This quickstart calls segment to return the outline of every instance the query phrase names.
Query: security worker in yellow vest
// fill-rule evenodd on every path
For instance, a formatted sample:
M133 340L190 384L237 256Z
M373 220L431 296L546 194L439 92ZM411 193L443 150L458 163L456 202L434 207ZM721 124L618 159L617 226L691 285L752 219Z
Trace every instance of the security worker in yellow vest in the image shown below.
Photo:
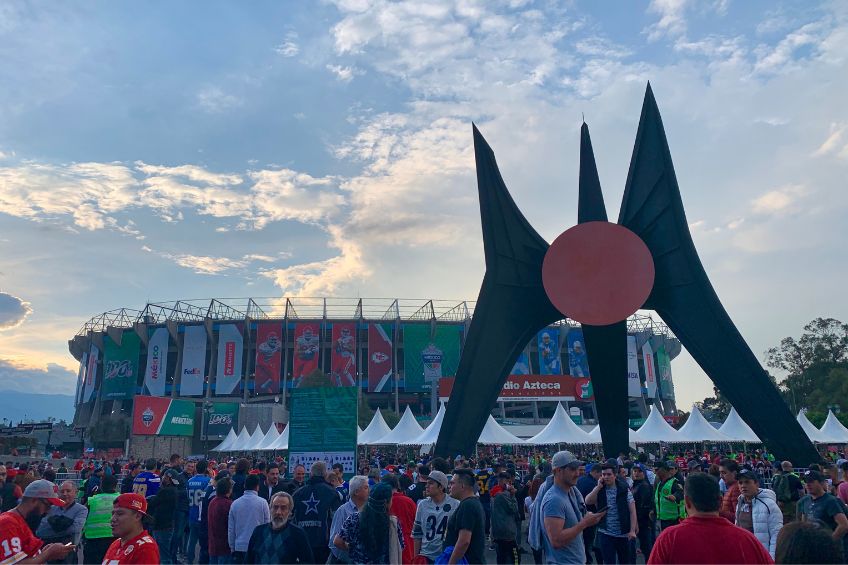
M655 508L655 517L659 519L661 531L670 526L677 525L680 521L680 506L684 498L682 485L673 475L672 468L673 464L666 461L659 461L655 467L656 477L654 494Z

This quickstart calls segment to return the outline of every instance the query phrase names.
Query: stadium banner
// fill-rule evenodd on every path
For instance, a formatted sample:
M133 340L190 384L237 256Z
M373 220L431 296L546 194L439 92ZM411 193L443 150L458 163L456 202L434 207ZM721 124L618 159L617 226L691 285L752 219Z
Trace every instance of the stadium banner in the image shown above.
M85 383L82 403L92 401L95 390L99 353L99 348L92 343L88 356L85 379Z
M569 364L569 373L576 378L587 378L591 376L585 346L582 329L571 329L567 335L567 345Z
M560 329L550 327L538 333L537 337L540 374L545 375L558 375L562 374L562 368L560 352Z
M237 391L242 378L243 336L241 324L220 324L218 336L217 367L215 382L215 396L230 395Z
M257 327L257 339L255 369L255 389L257 394L278 394L280 390L280 380L282 361L283 333L282 323L277 322L260 322Z
M636 337L627 335L627 356L628 378L628 396L632 398L640 398L642 395L642 389L639 374L637 344Z
M87 363L87 359L88 355L87 352L83 352L78 371L77 383L75 393L75 401L74 399L75 408L82 403L82 395L84 388L85 370Z
M356 467L357 421L357 391L355 387L316 387L314 388L299 388L292 391L289 442L289 472L293 471L297 464L303 464L308 470L312 463L319 460L326 462L329 469L334 463L341 463L344 468L344 476L348 478L354 475Z
M675 396L673 386L671 370L670 359L664 346L660 346L657 351L657 372L660 394L660 398L665 399L674 400Z
M195 405L192 401L137 395L134 399L133 422L132 433L136 435L192 436L194 431L194 421Z
M368 392L392 392L393 358L392 325L388 324L370 324L368 330Z
M111 339L108 335L104 335L104 341L103 376L101 388L101 397L105 399L130 399L135 395L141 341L139 336L133 331L125 331L122 336L120 346Z
M204 387L206 363L207 333L204 325L194 325L190 326L184 326L183 353L181 370L180 395L187 396L198 396L204 394Z
M421 392L429 390L433 381L445 376L455 376L460 354L460 332L461 326L455 325L437 326L435 335L431 335L431 324L403 324L404 362L404 392Z
M165 395L167 377L166 377L169 341L169 333L167 328L162 327L154 330L150 335L147 350L147 363L144 381L144 388L147 394L160 397Z
M356 386L356 324L351 322L335 322L332 328L331 375L331 379L336 386Z
M653 356L653 351L648 341L642 347L643 361L645 374L646 392L646 397L651 399L656 398L657 392L657 380L656 369Z
M222 439L228 434L230 430L235 428L238 421L239 407L239 403L214 403L208 412L204 439Z
M531 373L528 352L526 347L519 355L509 375L528 375Z
M561 401L592 400L591 387L589 379L575 379L567 375L552 376L546 375L513 375L508 377L498 397L498 401L513 401L517 400L528 401L532 400L549 401ZM439 380L438 394L440 401L448 401L453 388L454 378L450 377Z
M295 323L293 368L292 379L293 381L292 388L297 388L303 379L318 368L320 351L320 332L318 323Z

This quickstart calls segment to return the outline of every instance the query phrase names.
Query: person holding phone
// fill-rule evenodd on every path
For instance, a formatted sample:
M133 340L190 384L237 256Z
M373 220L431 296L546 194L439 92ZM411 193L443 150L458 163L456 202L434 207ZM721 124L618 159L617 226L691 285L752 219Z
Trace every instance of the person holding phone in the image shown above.
M43 517L54 506L65 506L65 501L60 498L58 486L49 481L41 479L32 482L24 489L23 496L19 504L10 510L0 515L0 563L7 565L38 563L45 563L51 560L61 560L76 549L73 544L52 543L44 545L43 541L34 535L28 523Z

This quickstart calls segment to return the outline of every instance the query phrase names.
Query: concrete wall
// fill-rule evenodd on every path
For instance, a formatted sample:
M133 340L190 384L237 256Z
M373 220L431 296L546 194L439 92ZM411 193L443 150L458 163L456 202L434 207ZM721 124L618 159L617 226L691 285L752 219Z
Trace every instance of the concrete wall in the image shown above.
M171 454L176 453L185 456L193 454L193 438L189 437L175 436L162 436L132 435L130 442L130 453L138 459L143 460L149 458L153 458L167 460Z

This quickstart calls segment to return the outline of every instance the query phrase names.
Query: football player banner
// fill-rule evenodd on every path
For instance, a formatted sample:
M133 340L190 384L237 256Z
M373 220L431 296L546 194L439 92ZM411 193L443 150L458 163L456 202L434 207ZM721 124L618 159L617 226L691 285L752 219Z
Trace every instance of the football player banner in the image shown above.
M85 382L82 403L92 401L95 388L98 364L99 349L95 344L91 344L86 367Z
M103 378L101 388L101 397L105 399L131 399L136 391L136 383L141 340L139 336L133 331L125 331L122 336L121 346L114 342L108 335L104 335L104 341Z
M674 400L675 396L673 387L671 370L670 359L664 346L660 346L657 351L657 372L660 395L662 399Z
M634 398L638 398L642 396L642 391L638 366L638 357L636 337L627 335L627 356L628 378L628 396Z
M642 347L643 362L645 373L645 378L647 393L647 398L655 399L657 392L657 380L656 369L653 357L653 351L649 342L646 342Z
M531 371L530 372L530 368L529 357L527 353L526 347L519 355L509 375L529 375Z
M75 408L82 403L82 396L84 388L85 373L85 369L87 364L87 359L88 355L87 352L83 352L79 367L78 372L77 384L75 394Z
M242 376L243 336L241 326L237 324L221 324L219 328L218 339L217 370L215 380L215 396L230 395L237 391L238 386L241 382Z
M336 386L356 386L356 323L338 323L333 323L332 333L331 368L331 378Z
M278 322L260 322L257 327L257 338L255 369L255 389L257 394L278 394L280 390L280 376L282 361L282 353L283 341L282 324Z
M548 328L538 333L537 339L540 374L545 375L557 375L562 374L562 367L560 353L560 332L559 328Z
M337 462L344 466L344 474L347 479L354 475L356 463L355 457L357 438L357 391L355 387L319 387L315 388L300 388L292 391L289 440L289 468L292 472L298 463L307 466L317 460L325 461L329 467Z
M152 333L149 340L147 350L147 363L144 381L144 387L147 393L152 396L164 396L166 388L166 375L168 354L169 334L167 328L157 328Z
M460 337L461 325L437 325L435 334L431 336L431 328L429 324L404 324L403 328L404 358L404 391L409 392L420 392L429 390L432 382L444 376L455 376L460 354Z
M588 378L591 376L586 352L584 344L583 334L581 329L573 329L567 333L567 341L569 364L569 373L572 377L579 378Z
M319 325L316 323L299 323L295 325L293 371L292 376L293 382L292 387L297 388L303 379L318 368L320 351L320 342Z
M392 326L388 324L370 324L368 330L368 392L391 392L392 388L393 366L393 342L391 337L392 333Z
M180 394L184 396L195 396L204 394L205 371L206 365L207 333L204 325L184 326L183 353L181 371Z
M239 403L214 403L208 413L205 432L206 432L206 439L213 438L222 439L237 425L239 410Z
M132 434L140 435L187 436L192 436L194 431L194 423L195 405L192 401L137 395L134 399L133 422Z

